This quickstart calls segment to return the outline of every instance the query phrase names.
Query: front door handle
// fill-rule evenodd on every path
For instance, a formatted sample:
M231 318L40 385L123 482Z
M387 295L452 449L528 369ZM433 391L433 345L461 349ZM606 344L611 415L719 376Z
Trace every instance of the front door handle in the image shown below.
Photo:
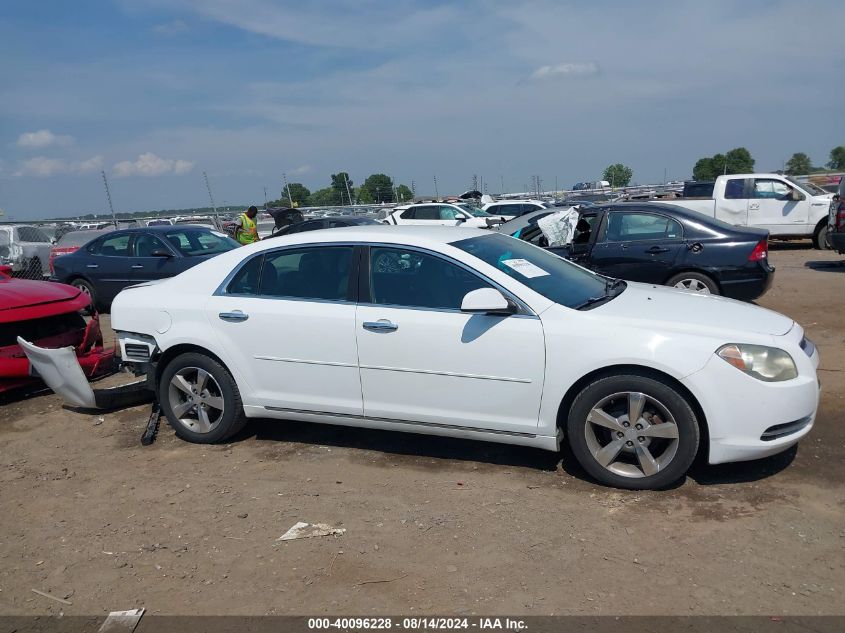
M85 266L87 267L85 268L94 269L98 268L98 264L89 264Z
M130 266L133 269L142 269L143 267L143 265L138 264Z
M390 332L398 329L398 325L391 322L391 321L384 319L376 321L364 322L363 327L364 329L377 332Z
M240 322L248 320L248 315L239 310L236 310L231 312L222 312L218 314L219 318L227 322Z
M646 253L651 254L659 254L664 253L669 251L669 249L667 248L657 246L653 246L645 251Z

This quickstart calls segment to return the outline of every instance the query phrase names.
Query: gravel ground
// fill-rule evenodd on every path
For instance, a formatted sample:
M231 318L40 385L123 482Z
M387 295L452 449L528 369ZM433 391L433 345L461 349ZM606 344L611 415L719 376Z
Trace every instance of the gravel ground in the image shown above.
M254 421L230 445L202 446L183 443L165 425L152 447L139 445L148 410L145 406L99 415L68 410L51 394L6 398L0 419L0 614L101 614L141 606L153 614L709 614L844 614L843 509L845 502L845 327L845 267L840 256L792 244L774 248L770 259L778 269L774 287L759 303L797 318L820 347L823 396L816 427L795 451L757 462L715 467L697 466L687 480L670 491L636 493L603 488L589 481L568 454L440 438L304 424ZM297 521L328 523L346 530L343 535L284 542L275 540ZM64 601L37 595L34 588Z

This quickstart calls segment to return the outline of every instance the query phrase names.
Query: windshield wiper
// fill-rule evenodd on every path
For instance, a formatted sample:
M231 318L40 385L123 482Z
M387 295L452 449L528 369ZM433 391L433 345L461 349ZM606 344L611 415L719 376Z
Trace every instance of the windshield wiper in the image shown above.
M605 294L605 295L594 297L590 297L580 304L574 306L574 309L580 310L600 304L613 299L616 295Z
M580 304L574 306L574 309L580 310L595 306L613 299L620 294L627 286L626 281L619 279L608 279L605 285L605 294L600 296L591 297L587 299Z

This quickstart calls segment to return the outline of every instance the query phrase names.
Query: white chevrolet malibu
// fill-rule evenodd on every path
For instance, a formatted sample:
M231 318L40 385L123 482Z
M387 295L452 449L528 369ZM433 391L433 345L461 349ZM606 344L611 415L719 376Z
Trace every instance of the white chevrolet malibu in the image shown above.
M604 278L517 239L476 229L361 226L280 237L226 253L168 280L128 288L117 296L111 312L123 359L149 375L170 425L183 440L204 443L223 441L240 431L247 418L276 418L470 438L556 450L566 440L586 472L607 485L635 489L662 487L682 478L701 449L711 464L755 459L783 451L811 431L818 405L817 352L798 324L781 314L727 299Z

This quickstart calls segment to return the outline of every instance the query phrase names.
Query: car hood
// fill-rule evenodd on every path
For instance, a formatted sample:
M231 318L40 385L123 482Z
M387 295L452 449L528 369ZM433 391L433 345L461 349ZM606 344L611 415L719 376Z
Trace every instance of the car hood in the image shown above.
M743 331L775 336L785 335L793 326L794 321L784 315L750 304L722 297L700 294L668 287L628 282L627 289L614 299L592 310L597 315L623 318L632 324L654 329L658 327L684 330L703 334L717 330Z
M27 319L39 318L82 309L89 305L90 299L76 288L68 285L43 281L15 279L0 277L0 322L11 322Z

